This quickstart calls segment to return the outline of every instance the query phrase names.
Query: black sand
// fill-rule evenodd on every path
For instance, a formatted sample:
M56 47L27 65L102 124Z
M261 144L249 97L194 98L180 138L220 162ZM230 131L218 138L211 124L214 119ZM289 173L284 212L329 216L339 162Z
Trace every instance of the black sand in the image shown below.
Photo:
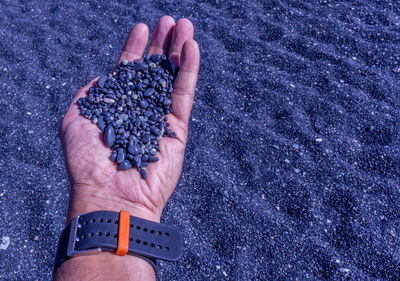
M50 280L57 238L64 224L69 188L57 131L61 119L76 90L98 75L109 71L117 58L125 37L133 25L141 20L153 28L161 15L170 14L176 19L185 16L193 21L202 56L199 84L190 124L190 136L181 179L163 215L163 221L179 228L186 239L185 257L177 263L162 263L159 268L164 280L400 280L400 130L400 4L395 1L304 1L298 0L236 1L153 1L90 1L83 3L64 1L9 1L0 2L0 238L9 237L9 247L0 246L0 280Z

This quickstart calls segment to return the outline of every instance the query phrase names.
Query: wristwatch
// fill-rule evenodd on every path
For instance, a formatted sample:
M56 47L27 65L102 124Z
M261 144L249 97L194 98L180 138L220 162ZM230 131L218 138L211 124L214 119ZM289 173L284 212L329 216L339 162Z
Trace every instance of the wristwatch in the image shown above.
M175 261L181 258L183 254L183 238L180 232L168 225L150 221L129 215L126 211L115 212L109 211L96 211L77 216L62 232L58 244L53 274L62 263L70 258L83 255L92 255L99 254L106 251L113 252L118 255L123 255L130 254L138 256L149 262L156 271L156 263L157 259L169 261Z

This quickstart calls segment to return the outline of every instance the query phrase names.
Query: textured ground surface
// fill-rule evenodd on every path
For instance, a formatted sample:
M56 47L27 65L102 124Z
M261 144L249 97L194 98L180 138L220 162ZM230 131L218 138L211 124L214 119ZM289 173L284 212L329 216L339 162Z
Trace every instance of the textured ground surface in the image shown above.
M85 3L65 4L73 1L28 1L2 0L0 4L0 237L0 280L49 280L58 235L63 226L66 210L68 186L57 130L60 121L75 91L99 74L108 72L117 58L125 36L135 23L142 21L153 27L160 16L168 13L177 19L185 15L193 21L201 50L202 60L197 94L190 125L190 136L181 180L164 213L163 220L178 227L184 233L186 244L185 257L176 263L161 263L160 270L163 280L400 280L400 274L400 24L400 4L396 1L315 1L287 0L227 1L217 0L201 3L195 0L175 1L89 1Z

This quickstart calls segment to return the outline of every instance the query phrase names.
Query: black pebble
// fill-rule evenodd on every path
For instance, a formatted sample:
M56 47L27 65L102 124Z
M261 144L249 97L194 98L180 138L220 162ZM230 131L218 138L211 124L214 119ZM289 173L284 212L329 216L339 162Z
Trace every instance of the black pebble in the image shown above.
M149 110L147 111L145 111L143 115L147 117L149 117L153 115L153 112Z
M154 62L158 62L161 61L161 55L159 54L156 54L152 55L150 59Z
M167 98L163 100L163 104L166 105L170 105L171 104L171 100Z
M121 148L119 148L117 153L117 157L116 162L118 163L122 163L125 159L125 150Z
M123 161L119 166L119 169L122 170L127 170L133 167L132 166L132 165L129 160L127 160Z
M156 162L160 159L159 158L154 156L150 156L149 159L150 162Z
M143 71L147 69L146 65L144 63L141 63L134 65L132 69L135 71Z
M129 153L131 153L133 155L138 155L140 151L140 147L137 145L129 145L128 148Z
M146 134L142 136L142 142L145 144L149 143L149 142L151 138L152 137L148 134Z
M158 136L160 133L160 129L157 128L153 126L150 127L150 132L155 135Z
M105 124L103 115L102 117L101 115L98 119L98 123L97 123L99 128L103 131L104 131L106 125Z
M148 97L152 95L155 91L155 89L153 88L148 88L143 94L143 96Z
M111 155L110 158L111 161L115 161L115 160L117 156L117 151L115 150L113 150Z
M144 179L148 178L147 177L147 173L145 169L141 169L140 171L141 175L143 178Z
M141 108L146 109L148 106L148 102L145 100L141 100L139 104Z
M97 84L100 88L103 88L105 83L108 78L108 77L104 75L100 75L102 76L98 79Z
M155 114L152 114L149 118L150 120L155 121L158 119L158 115L154 113Z
M137 118L134 122L134 126L137 127L139 127L141 123L142 122L138 119Z
M104 139L106 146L111 147L114 143L116 139L116 137L114 129L110 124L105 130Z

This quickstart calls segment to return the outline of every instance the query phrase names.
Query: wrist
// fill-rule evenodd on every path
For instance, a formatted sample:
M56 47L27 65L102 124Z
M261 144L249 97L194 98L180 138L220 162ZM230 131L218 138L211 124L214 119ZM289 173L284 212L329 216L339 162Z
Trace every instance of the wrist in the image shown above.
M105 252L98 255L88 256L81 256L72 258L64 262L57 271L53 279L57 281L72 280L133 280L152 281L157 279L153 268L148 262L141 258L133 255L119 256L109 252Z
M103 252L98 255L79 256L69 259L62 264L57 271L54 280L60 281L69 280L155 280L155 273L152 265L148 262L140 257L133 255L119 256L109 252ZM87 185L73 185L71 188L66 225L70 224L73 218L79 215L96 211L103 210L118 212L122 210L129 212L130 215L156 222L160 222L161 211L155 208L153 209L147 207L143 204L129 201L114 195L107 188Z
M114 195L105 188L86 185L73 185L71 188L66 224L68 225L72 220L72 219L81 214L88 213L100 210L107 210L117 212L123 210L129 212L130 215L156 222L160 222L161 214L162 210L155 208L151 208L139 202L133 202Z

